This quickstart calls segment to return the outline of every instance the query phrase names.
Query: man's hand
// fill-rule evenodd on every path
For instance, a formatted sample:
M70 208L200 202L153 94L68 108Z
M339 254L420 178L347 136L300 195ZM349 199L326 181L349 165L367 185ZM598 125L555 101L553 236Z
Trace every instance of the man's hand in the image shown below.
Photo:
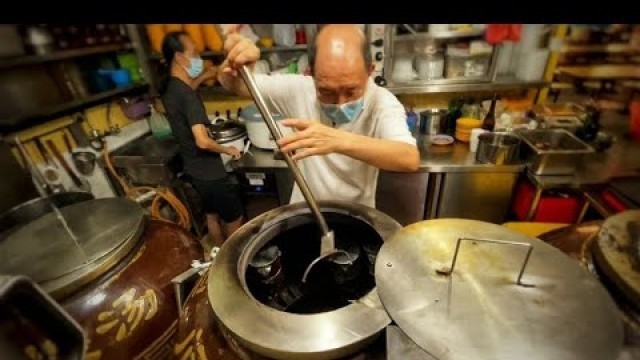
M226 149L226 154L231 156L233 160L237 160L240 159L242 155L239 151L239 150L232 146L227 146Z
M206 81L211 79L215 79L217 76L218 70L215 66L211 66L204 69L203 73L198 77L202 79L202 81Z
M192 81L191 86L192 88L196 89L203 83L213 79L214 81L210 84L211 86L216 83L215 82L218 72L218 68L214 67L215 66L211 66L205 68L202 74Z
M237 76L237 69L244 65L252 65L260 59L260 51L256 45L250 40L238 34L230 34L227 38L224 45L224 49L227 54L226 58L222 65L222 72L233 76Z
M298 119L287 119L282 121L283 125L297 129L298 131L279 140L278 143L283 152L289 152L296 151L295 155L292 156L293 160L299 160L314 155L322 155L340 151L345 143L349 141L351 134L329 127L318 122ZM300 151L295 150L304 149Z

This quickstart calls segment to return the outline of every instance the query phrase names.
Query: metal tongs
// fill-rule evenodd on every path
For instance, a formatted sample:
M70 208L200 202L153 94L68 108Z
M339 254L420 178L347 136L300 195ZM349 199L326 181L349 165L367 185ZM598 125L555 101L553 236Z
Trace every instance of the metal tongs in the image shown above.
M294 162L289 153L282 152L285 160L289 168L293 173L294 179L301 191L322 232L320 254L320 256L313 260L306 269L301 282L305 283L309 274L314 266L324 259L335 259L341 262L349 262L350 257L347 251L335 249L335 240L333 231L329 229L326 221L320 210L314 197L296 162ZM273 118L255 82L253 75L247 67L244 65L238 70L254 100L272 136L276 142L283 137L282 133Z

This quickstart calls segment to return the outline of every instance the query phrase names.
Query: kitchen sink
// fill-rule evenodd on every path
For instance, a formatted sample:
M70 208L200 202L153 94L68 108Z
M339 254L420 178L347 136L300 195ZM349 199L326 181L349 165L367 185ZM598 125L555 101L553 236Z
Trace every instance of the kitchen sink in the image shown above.
M151 135L147 135L125 145L111 153L111 157L114 167L122 170L132 183L139 185L160 185L169 186L174 179L177 172L180 171L182 166L179 154L179 145L176 140L171 138L165 139L158 139Z
M522 130L515 132L523 141L523 156L526 160L528 169L535 175L569 175L574 173L577 166L584 155L596 152L593 148L570 132L563 129L539 129L535 130Z

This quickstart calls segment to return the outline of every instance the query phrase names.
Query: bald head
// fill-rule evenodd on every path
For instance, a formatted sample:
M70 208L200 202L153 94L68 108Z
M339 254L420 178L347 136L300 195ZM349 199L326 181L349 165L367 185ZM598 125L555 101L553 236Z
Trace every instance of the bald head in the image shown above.
M309 63L313 72L328 67L332 67L336 65L340 67L347 67L354 70L358 68L367 71L371 63L371 56L366 37L363 31L357 25L343 24L333 24L322 27L318 33L314 41L309 47Z
M370 52L365 35L361 29L354 25L329 25L322 28L318 33L314 42L309 48L310 52L309 61L314 79L318 99L321 103L330 104L342 104L359 99L363 97L372 68Z

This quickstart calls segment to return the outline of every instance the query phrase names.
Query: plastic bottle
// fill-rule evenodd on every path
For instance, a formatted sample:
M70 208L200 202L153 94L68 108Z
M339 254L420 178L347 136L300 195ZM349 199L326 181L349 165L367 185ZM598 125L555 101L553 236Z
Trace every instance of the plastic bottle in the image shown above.
M172 130L170 125L168 121L164 115L156 111L153 105L150 106L151 113L149 117L149 125L153 136L159 139L167 138L172 136Z

